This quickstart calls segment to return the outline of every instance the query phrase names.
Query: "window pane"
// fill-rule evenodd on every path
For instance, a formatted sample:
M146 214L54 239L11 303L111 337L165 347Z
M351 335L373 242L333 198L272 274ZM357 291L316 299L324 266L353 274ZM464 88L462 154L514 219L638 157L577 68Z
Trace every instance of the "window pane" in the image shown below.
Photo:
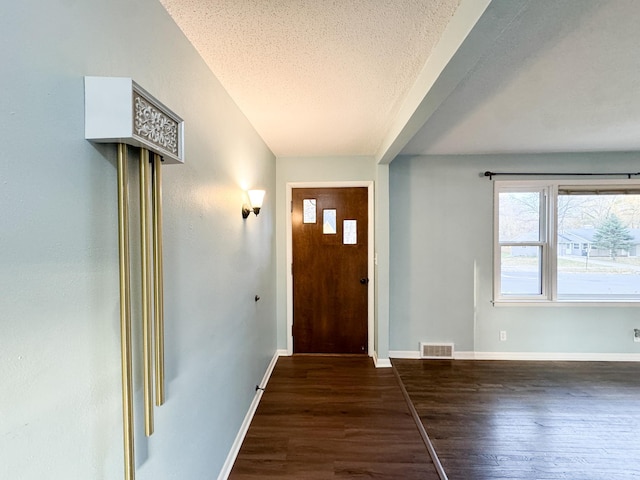
M347 245L348 244L357 245L357 220L343 220L343 244Z
M540 216L541 192L499 192L499 242L515 242L540 241Z
M336 209L324 209L323 212L323 234L337 234L336 225Z
M591 258L587 255L582 257L574 256L566 256L558 259L558 298L567 299L587 296L591 299L614 297L640 298L640 263L633 262L631 258L619 259L615 262L597 257Z
M618 194L606 193L568 194L561 193L558 197L557 275L558 297L567 299L586 296L591 299L624 297L636 299L640 297L640 217L640 194Z
M500 286L501 294L506 296L511 295L542 295L542 283L541 256L542 247L538 246L503 246L501 249L501 277Z
M303 199L303 223L316 223L316 199Z

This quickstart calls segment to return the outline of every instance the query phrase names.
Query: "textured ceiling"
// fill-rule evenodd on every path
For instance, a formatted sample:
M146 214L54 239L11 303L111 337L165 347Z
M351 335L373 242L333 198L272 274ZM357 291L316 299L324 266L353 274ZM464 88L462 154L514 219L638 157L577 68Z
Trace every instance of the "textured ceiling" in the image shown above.
M494 41L403 150L402 154L466 154L610 151L640 151L640 20L640 1L634 0L532 0L525 2L508 26L499 33ZM491 16L494 7L505 3L495 0L482 18ZM476 34L485 27L482 19L474 27Z
M459 0L160 0L182 30L276 156L376 155L395 120L402 104L457 9Z

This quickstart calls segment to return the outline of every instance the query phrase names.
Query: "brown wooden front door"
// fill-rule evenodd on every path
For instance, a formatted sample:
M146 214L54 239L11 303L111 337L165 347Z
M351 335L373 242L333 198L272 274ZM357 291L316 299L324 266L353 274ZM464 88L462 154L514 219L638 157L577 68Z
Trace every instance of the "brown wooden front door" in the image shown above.
M366 354L368 339L368 194L366 186L343 188L297 188L292 190L293 329L294 353L319 353Z

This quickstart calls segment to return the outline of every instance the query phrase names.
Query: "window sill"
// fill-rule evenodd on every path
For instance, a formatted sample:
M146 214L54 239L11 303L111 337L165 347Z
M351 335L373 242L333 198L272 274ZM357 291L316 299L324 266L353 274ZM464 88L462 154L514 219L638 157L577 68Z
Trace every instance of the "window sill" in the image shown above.
M640 300L560 300L556 301L544 300L496 300L491 302L494 307L640 307Z

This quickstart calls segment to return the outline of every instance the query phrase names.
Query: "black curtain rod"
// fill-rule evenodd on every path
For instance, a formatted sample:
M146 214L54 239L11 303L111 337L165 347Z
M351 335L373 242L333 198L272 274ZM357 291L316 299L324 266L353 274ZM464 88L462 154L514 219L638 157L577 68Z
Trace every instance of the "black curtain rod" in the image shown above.
M518 172L497 172L485 171L484 174L485 177L489 177L490 181L495 176L500 176L504 175L511 176L627 176L628 179L631 179L631 176L636 176L640 175L640 172L633 173L625 172L601 173L583 173L585 172L577 173L547 173L549 172L542 173L538 173L528 172L524 173Z

